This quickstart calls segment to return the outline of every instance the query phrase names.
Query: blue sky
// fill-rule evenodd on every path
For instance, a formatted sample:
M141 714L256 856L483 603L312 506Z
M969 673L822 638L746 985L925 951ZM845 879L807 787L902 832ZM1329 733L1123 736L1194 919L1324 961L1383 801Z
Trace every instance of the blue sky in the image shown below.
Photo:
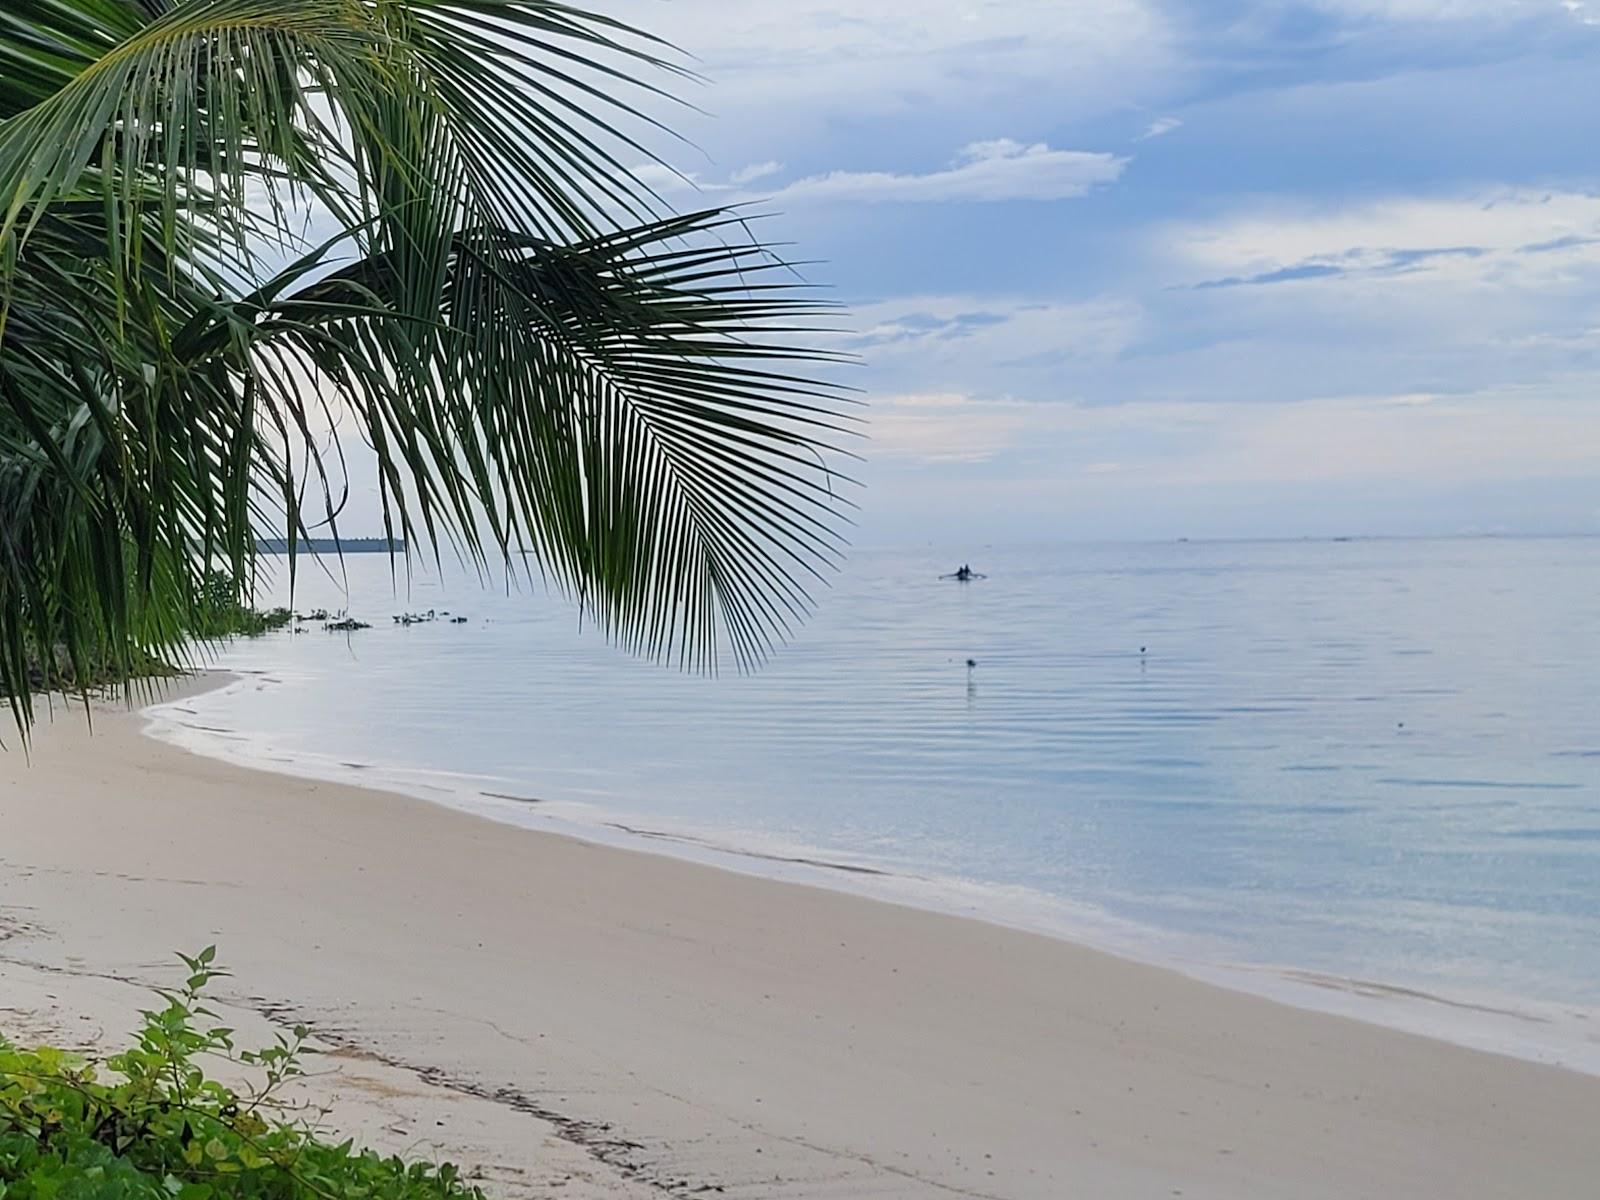
M707 80L673 122L694 144L669 151L700 193L646 169L675 204L760 198L775 236L795 240L853 312L844 345L863 358L852 379L874 402L861 541L1012 541L1053 538L1600 531L1600 5L1554 0L1321 0L1315 3L1160 3L1155 0L609 0L604 10L674 40Z

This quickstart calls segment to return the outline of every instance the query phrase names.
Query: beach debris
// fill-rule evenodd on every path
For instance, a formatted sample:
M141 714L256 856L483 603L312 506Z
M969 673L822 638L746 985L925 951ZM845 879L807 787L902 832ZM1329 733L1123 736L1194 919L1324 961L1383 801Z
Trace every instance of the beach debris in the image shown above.
M326 629L332 632L349 632L370 629L371 625L347 616L339 620L327 622Z

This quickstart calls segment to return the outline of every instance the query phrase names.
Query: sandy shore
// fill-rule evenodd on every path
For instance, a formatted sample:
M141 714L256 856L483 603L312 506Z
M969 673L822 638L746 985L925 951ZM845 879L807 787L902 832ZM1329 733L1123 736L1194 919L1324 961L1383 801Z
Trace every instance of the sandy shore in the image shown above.
M311 1088L339 1125L383 1146L448 1156L479 1172L491 1194L512 1196L833 1198L954 1196L1024 1198L1594 1197L1600 1187L1600 1080L1273 1004L1051 939L852 897L506 827L394 795L250 772L147 740L135 715L105 710L90 736L76 711L40 730L29 762L12 746L0 754L0 1027L13 1036L116 1041L148 985L173 979L171 952L216 942L235 973L221 995L243 1029L299 1019L314 1025L331 1051Z

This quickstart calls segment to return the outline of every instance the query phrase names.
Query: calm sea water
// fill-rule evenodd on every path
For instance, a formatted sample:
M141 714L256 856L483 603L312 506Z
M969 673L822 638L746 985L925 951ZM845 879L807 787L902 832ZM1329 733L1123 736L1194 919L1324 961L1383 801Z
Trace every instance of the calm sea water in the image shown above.
M241 685L165 710L161 732L194 747L290 770L382 782L518 823L553 825L704 857L739 851L741 863L1053 930L1279 988L1344 1011L1382 1000L1401 1024L1479 1023L1461 1037L1582 1065L1600 1064L1600 883L1600 539L1155 544L857 553L810 625L759 674L705 679L642 663L607 646L558 598L418 575L397 594L384 556L348 558L348 589L304 568L296 603L349 609L375 627L347 638L318 628L234 645L221 661L246 675ZM469 622L396 627L390 615L408 608L448 610ZM964 558L990 578L965 586L936 578Z

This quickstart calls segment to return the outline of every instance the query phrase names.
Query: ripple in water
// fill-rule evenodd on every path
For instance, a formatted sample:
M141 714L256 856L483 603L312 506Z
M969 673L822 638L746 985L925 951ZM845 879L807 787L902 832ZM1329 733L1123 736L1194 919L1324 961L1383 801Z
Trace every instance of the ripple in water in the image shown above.
M383 556L348 558L351 609L375 628L346 638L314 628L234 646L223 664L276 679L189 702L189 742L245 733L256 753L328 770L348 761L472 798L521 823L535 812L697 845L944 883L965 907L1004 920L1049 908L1093 917L1125 946L1138 930L1197 959L1292 967L1304 977L1375 980L1489 1009L1526 1001L1575 1008L1600 1003L1600 751L1593 748L1600 692L1600 539L1151 544L1147 545L859 553L794 643L755 677L692 678L630 659L578 628L573 610L552 597L481 590L472 579L419 579L397 599ZM341 592L315 569L301 571L299 606L345 607ZM403 609L446 609L468 621L397 627L384 618ZM950 562L972 559L990 578L967 586L937 580Z

